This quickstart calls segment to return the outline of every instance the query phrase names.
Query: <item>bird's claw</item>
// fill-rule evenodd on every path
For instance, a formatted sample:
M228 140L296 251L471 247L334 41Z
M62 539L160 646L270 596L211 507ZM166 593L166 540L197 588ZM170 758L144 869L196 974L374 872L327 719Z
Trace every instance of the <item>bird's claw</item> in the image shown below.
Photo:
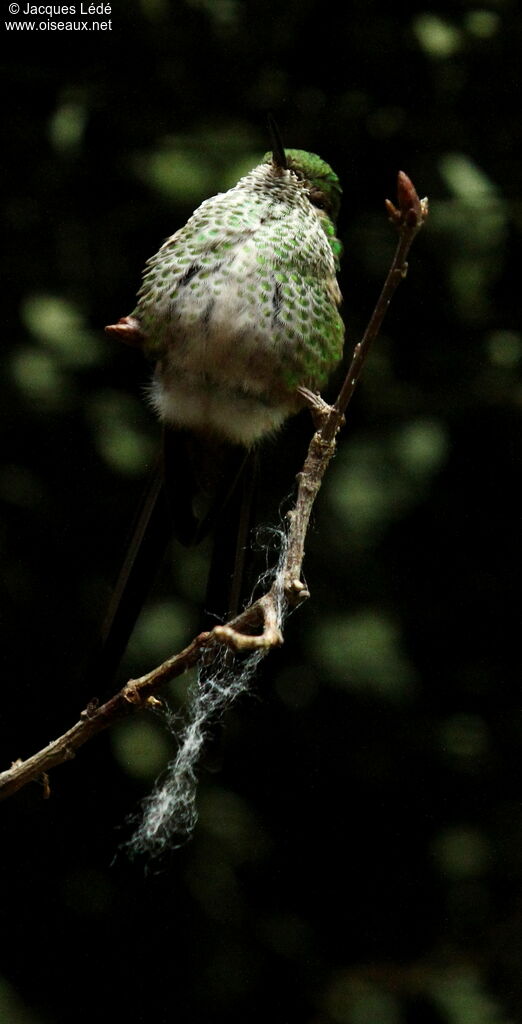
M324 424L335 411L335 407L326 402L319 393L313 391L303 386L297 388L298 393L310 410L314 424L318 430Z

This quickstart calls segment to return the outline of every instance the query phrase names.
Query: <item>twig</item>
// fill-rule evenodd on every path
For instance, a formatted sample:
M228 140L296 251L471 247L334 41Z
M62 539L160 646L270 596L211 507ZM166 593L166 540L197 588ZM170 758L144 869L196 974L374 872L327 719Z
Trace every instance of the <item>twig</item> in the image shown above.
M398 208L386 199L388 216L399 232L398 245L380 296L363 338L355 347L350 367L335 403L330 407L318 396L304 389L299 389L319 425L311 441L302 471L298 474L298 489L294 506L288 514L288 544L277 579L266 593L228 623L197 635L186 648L140 678L129 680L119 692L100 707L93 703L81 712L79 721L57 739L25 761L18 761L0 775L0 799L10 796L31 781L38 780L43 784L44 798L50 794L48 775L49 770L74 757L77 750L93 737L134 711L158 704L156 693L164 685L198 663L203 653L215 646L224 645L238 652L258 650L265 652L282 643L280 605L296 606L310 595L301 580L304 547L311 511L325 472L336 447L336 437L360 376L370 348L378 333L394 292L406 275L408 250L428 214L427 200L420 200L410 180L402 171L398 174Z

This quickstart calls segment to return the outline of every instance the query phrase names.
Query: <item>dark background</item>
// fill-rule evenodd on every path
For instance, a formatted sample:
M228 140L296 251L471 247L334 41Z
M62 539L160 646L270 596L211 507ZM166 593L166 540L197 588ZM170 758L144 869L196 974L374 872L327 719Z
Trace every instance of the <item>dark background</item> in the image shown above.
M158 428L142 397L149 371L138 354L105 340L102 328L132 309L144 261L205 197L232 185L267 150L266 113L274 112L287 145L317 151L336 168L345 189L339 232L346 247L341 278L350 352L372 311L395 240L382 209L403 167L433 208L356 397L340 449L318 502L305 568L313 599L288 622L285 647L267 660L249 697L232 710L202 765L198 825L192 841L161 865L132 862L118 849L130 832L125 822L175 747L160 721L151 715L133 718L84 747L74 762L53 771L48 802L35 783L1 806L1 1019L17 1024L201 1021L262 1024L502 1024L522 1018L522 704L520 696L520 457L522 417L519 248L521 219L519 150L521 19L515 0L394 4L264 0L116 0L105 33L4 30L3 135L2 463L0 469L2 576L2 766L29 755L73 723L90 698L106 696L87 665L132 518L157 446ZM190 637L198 622L209 551L173 549L127 655L121 679L152 666ZM271 447L267 494L276 506L289 487L285 474L311 433L304 414ZM184 702L183 680L171 692L174 706Z

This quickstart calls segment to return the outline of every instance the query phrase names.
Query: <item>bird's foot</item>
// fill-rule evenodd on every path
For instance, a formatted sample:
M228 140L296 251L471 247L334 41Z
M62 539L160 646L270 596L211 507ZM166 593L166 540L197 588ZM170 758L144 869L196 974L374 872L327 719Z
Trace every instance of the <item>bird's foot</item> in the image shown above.
M315 427L319 430L332 414L336 414L336 408L325 401L320 394L300 385L297 389L298 393L310 410Z

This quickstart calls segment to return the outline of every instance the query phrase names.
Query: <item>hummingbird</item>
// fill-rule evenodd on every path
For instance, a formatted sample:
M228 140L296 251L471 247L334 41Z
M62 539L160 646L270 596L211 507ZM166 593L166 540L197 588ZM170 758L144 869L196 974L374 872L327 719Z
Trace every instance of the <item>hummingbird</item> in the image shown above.
M164 428L165 472L164 490L170 496L166 504L157 481L139 527L143 533L159 495L163 503L162 522L169 520L184 544L198 540L213 523L212 513L199 509L200 497L217 490L224 506L242 470L263 439L276 433L286 419L306 404L299 388L320 389L342 357L345 327L339 311L342 299L337 279L342 247L335 231L341 196L340 180L330 166L317 155L298 149L284 149L275 135L273 149L233 187L202 202L183 227L170 236L146 264L134 312L104 329L112 337L139 348L155 364L148 397ZM228 469L223 471L223 452L227 453Z

